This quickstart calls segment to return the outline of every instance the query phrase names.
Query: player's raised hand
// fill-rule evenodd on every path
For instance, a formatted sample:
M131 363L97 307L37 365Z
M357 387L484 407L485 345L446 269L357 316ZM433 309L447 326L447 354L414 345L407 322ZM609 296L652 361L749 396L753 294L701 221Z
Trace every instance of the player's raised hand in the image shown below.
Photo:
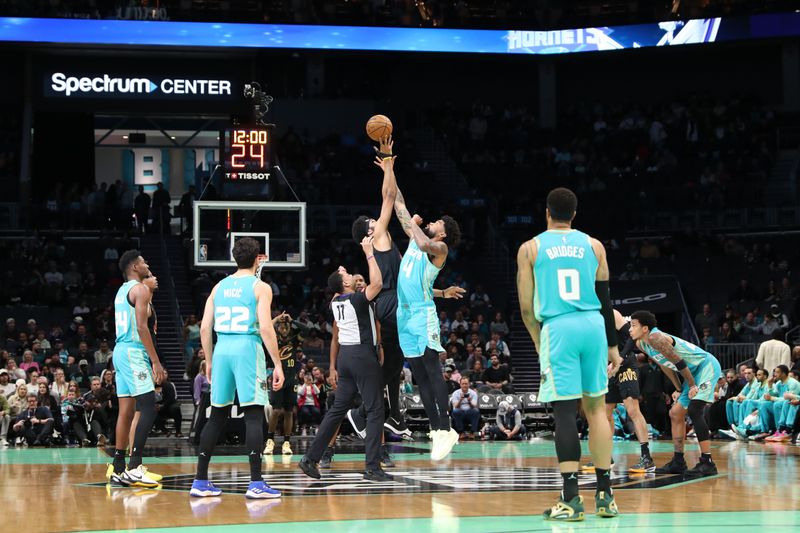
M282 366L276 366L273 372L273 391L279 391L284 384L284 376Z
M374 162L374 164L380 168L384 171L386 170L386 164L392 164L393 166L396 156L386 157L381 157L380 155L376 155Z
M466 289L456 286L451 286L443 290L443 294L444 298L448 299L452 298L453 299L462 299L466 292Z
M423 220L421 216L417 214L415 214L412 216L412 220L416 225L420 226L423 224Z
M158 281L156 276L152 275L149 277L144 279L142 283L148 287L153 293L157 288L158 290Z
M363 250L366 256L372 255L374 250L373 245L373 240L374 240L372 236L365 236L360 243Z
M292 318L287 312L283 311L282 313L277 316L273 319L273 323L276 324L283 322L291 322Z
M387 155L392 155L393 144L393 140L391 134L380 139L379 143L379 147L375 147L376 152L380 155L389 156Z

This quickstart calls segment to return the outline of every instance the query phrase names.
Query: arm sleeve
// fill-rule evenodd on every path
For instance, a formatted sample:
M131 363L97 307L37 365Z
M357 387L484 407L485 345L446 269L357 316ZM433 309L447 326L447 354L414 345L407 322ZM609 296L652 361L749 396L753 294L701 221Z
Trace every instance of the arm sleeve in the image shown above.
M608 347L613 347L618 345L618 339L615 320L611 304L609 286L609 281L596 281L595 285L596 293L601 305L600 311L604 319L606 332L607 342Z

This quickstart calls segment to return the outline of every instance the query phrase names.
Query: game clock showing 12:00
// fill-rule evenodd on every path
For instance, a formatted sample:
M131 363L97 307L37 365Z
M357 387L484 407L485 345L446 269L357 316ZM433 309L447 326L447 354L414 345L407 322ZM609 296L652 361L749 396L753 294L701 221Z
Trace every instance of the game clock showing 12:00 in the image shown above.
M269 148L270 132L266 129L246 128L226 129L224 135L224 152L225 174L227 179L263 179L258 176L268 176L270 165L270 152Z

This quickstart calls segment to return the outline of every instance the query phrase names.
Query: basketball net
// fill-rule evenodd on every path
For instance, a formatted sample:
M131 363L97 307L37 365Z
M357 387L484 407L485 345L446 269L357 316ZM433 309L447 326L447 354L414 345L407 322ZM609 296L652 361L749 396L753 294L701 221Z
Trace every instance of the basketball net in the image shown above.
M257 279L262 279L262 271L266 266L268 262L268 257L264 254L259 254L257 257L258 269L257 267L256 275Z

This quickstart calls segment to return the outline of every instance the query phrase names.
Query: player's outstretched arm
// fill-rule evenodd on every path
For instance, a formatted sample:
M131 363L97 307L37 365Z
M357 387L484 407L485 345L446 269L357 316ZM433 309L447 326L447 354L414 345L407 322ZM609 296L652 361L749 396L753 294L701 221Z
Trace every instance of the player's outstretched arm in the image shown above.
M373 301L381 291L383 286L382 275L380 270L374 257L373 238L368 236L362 240L361 245L367 260L369 272L369 278L370 282L365 289L364 293L368 301Z
M376 222L373 233L377 245L382 252L389 249L391 245L391 237L388 231L388 226L391 220L395 200L397 192L397 187L396 178L394 172L394 161L397 157L392 155L393 141L390 136L381 140L379 152L376 156L375 165L382 169L384 174L382 188L382 203L380 215Z
M429 254L440 257L448 255L448 247L444 242L431 240L419 226L421 220L416 214L413 218L407 209L404 198L398 187L394 206L397 217L404 231L409 237L415 241L420 250Z
M256 283L255 290L255 294L257 301L257 314L259 326L259 331L261 338L265 345L275 368L273 372L273 390L277 391L283 386L284 378L281 360L275 331L271 316L271 311L272 291L270 286L260 280Z
M206 378L211 382L211 375L213 351L214 346L213 341L214 311L214 297L218 286L216 284L207 299L205 306L200 328L201 336L201 345L205 354L206 366Z
M533 308L533 298L535 286L535 280L533 274L533 267L537 251L535 242L532 239L522 244L518 250L517 261L518 270L517 275L517 290L520 307L521 317L535 345L536 351L539 352L541 327L535 316Z

